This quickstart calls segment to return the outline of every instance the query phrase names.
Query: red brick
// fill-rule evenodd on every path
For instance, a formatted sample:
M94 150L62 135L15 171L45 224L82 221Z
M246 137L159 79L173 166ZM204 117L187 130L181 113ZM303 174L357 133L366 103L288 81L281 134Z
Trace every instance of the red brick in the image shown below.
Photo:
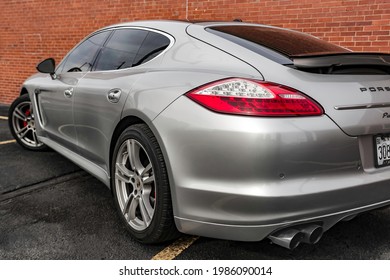
M156 0L152 1L136 0L112 0L108 1L88 0L83 1L75 0L61 1L29 0L27 1L0 1L1 16L0 21L0 86L2 90L0 97L0 103L9 103L18 95L19 87L26 78L35 72L35 65L41 59L52 56L59 62L66 53L80 40L94 30L115 23L135 20L152 19L186 19L186 0ZM341 1L331 0L303 1L281 0L198 0L188 2L188 18L192 20L210 19L215 20L231 20L235 18L240 18L247 22L254 22L289 28L310 33L321 38L356 51L377 51L390 53L390 0L345 0Z

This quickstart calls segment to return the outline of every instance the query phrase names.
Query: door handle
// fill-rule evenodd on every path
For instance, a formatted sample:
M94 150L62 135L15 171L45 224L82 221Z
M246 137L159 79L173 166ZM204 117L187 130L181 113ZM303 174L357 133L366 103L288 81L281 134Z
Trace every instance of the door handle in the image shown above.
M70 89L66 89L64 92L64 96L68 98L71 98L73 95L73 88L68 88Z
M118 103L122 92L120 89L112 89L108 92L107 97L109 102L114 103Z

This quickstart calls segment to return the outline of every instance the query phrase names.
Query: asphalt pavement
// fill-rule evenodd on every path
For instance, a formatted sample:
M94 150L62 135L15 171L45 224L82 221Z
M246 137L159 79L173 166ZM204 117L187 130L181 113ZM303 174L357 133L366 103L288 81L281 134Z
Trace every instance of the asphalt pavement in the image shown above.
M7 125L7 120L3 119L0 119L0 143L1 141L5 141L11 139L12 139L12 137ZM6 117L8 114L8 106L0 105L0 117Z
M27 151L14 142L10 143L6 140L12 140L8 127L7 120L0 118L0 142L8 142L0 145L0 259L128 259L149 260L166 248L170 248L171 244L149 245L140 244L130 237L120 222L116 212L110 191L106 186L54 151L38 152ZM181 251L175 259L182 260L265 260L269 259L284 260L329 259L390 260L390 208L364 213L349 222L343 222L330 229L316 245L301 245L293 251L271 244L269 240L258 242L239 242L205 238L199 238L187 249ZM0 105L0 116L7 116L7 107Z
M131 238L119 221L109 189L103 184L57 153L51 150L42 152L28 151L15 143L0 144L0 259L142 259L150 259L168 245L166 244L147 246L140 244ZM13 139L9 131L7 120L0 119L0 142ZM0 116L6 117L8 108L0 105Z

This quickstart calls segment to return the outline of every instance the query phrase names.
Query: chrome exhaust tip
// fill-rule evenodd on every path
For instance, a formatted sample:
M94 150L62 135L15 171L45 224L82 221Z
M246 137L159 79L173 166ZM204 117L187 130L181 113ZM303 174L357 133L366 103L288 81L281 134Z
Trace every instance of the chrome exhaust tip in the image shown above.
M296 248L301 242L304 238L304 234L301 232L293 228L289 228L277 232L273 234L268 237L273 243L279 245L283 247L291 250Z
M302 226L298 226L296 229L300 231L304 236L302 240L302 242L309 244L316 244L321 238L323 234L323 229L321 226L314 224L309 224L311 225Z

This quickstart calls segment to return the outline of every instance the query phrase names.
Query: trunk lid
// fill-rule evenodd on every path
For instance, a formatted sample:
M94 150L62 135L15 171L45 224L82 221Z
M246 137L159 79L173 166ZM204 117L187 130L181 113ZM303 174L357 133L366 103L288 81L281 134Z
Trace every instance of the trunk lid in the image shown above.
M325 113L347 134L351 136L355 136L371 134L383 134L390 133L390 75L340 75L316 74L301 72L293 69L287 84L301 91L317 101L324 109ZM287 81L279 80L280 84Z
M377 53L345 53L343 54L333 54L327 55L292 57L293 65L289 66L299 71L292 76L291 82L297 85L305 92L320 103L324 108L326 113L343 131L349 135L354 136L370 134L390 133L390 55ZM296 84L296 79L301 79L307 82L300 85Z
M220 23L215 24L191 25L186 29L189 35L232 55L237 58L244 61L259 71L259 78L271 82L277 83L294 88L311 97L323 107L325 112L347 135L354 136L373 134L390 134L390 55L378 53L355 53L327 43L311 36L297 35L295 31L285 31L278 28L275 32L266 27L255 25L245 24L244 29L241 23L229 23L229 28L222 28ZM285 41L290 37L297 42L289 42L283 50L283 35ZM303 40L306 47L295 47ZM308 52L311 45L315 46ZM269 45L264 46L263 41ZM268 37L262 39L263 35Z

